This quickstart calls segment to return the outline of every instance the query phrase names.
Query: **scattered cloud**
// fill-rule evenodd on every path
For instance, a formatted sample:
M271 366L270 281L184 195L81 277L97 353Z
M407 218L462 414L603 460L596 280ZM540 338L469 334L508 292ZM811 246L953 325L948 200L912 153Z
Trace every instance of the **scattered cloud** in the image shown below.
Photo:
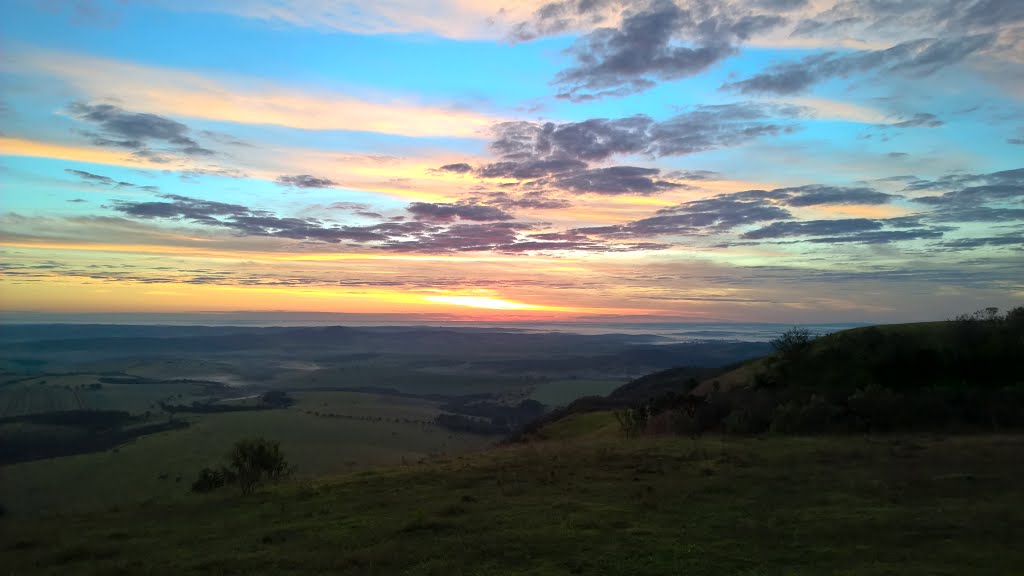
M298 175L282 175L275 180L279 185L300 188L329 188L337 186L338 183L327 178L318 177L307 174L302 174Z
M416 202L409 205L407 209L416 219L435 222L449 222L457 219L475 221L502 221L513 220L513 216L494 206L473 204L445 204Z
M927 76L943 68L956 64L974 54L992 46L996 39L995 34L988 33L949 38L910 40L882 50L864 50L851 53L829 52L809 55L796 62L778 63L746 79L725 84L723 88L746 94L766 94L789 95L801 93L818 83L834 78L849 78L852 74L877 72L907 74L913 76Z
M113 104L76 102L71 104L68 110L73 117L94 124L100 132L83 131L84 135L88 136L95 145L129 149L143 155L159 154L148 147L154 142L175 146L177 151L192 156L213 156L213 151L201 146L189 135L190 129L184 124L156 114L129 112Z

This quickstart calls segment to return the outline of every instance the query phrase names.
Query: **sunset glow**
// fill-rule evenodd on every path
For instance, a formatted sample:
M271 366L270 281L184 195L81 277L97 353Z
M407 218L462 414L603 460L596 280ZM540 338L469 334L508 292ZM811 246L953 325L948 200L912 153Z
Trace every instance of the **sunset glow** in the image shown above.
M15 2L4 19L0 106L0 308L8 312L314 311L473 320L509 318L573 320L888 321L931 319L985 306L1009 307L1024 293L1024 91L1020 20L969 18L970 10L941 12L924 3L882 7L839 0L796 2L658 2L419 2L347 3L255 0L244 2Z

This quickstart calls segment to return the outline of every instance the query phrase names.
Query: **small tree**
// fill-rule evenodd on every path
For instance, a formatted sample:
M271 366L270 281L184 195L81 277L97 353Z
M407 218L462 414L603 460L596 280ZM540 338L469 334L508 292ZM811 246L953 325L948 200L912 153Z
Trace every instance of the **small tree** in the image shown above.
M265 482L275 482L284 478L290 473L290 469L278 442L259 438L239 440L228 454L228 465L225 476L227 480L237 483L243 494L249 494Z
M770 341L772 347L784 360L792 360L802 355L811 345L815 338L811 331L805 328L800 328L794 327L786 331L776 338Z

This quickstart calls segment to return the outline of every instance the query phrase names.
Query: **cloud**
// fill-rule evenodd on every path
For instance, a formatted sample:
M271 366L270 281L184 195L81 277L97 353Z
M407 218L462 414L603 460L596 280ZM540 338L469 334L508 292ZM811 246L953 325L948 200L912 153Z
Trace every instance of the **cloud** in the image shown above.
M63 170L69 174L71 174L80 178L84 181L94 183L106 185L113 185L116 183L112 178L88 172L75 169L66 169Z
M130 187L149 192L154 192L158 190L157 186L148 185L144 186L139 186L133 183L124 181L118 181L106 176L75 169L69 169L65 168L63 172L76 176L87 183L97 185L102 185L120 188L121 187Z
M283 186L288 186L300 188L329 188L337 186L338 182L325 178L304 174L300 175L283 175L275 179L277 183Z
M741 234L741 238L754 240L802 236L823 236L855 233L882 229L882 224L878 221L867 219L843 219L839 220L823 220L780 222L774 222L764 227Z
M615 166L611 167L577 171L541 181L539 185L549 185L558 189L580 194L587 193L610 195L620 195L624 194L644 196L687 186L679 183L655 179L660 174L660 169L626 166Z
M917 113L908 119L892 123L882 124L877 125L882 128L911 128L918 127L935 128L943 126L944 122L935 115L930 113Z
M578 233L611 238L626 238L651 237L669 235L699 235L711 232L724 232L739 226L766 221L792 219L792 214L785 209L758 198L752 199L741 198L734 195L721 195L712 198L688 202L672 207L659 210L658 215L621 225L607 226L575 229Z
M799 61L776 64L746 79L725 84L722 88L746 94L769 94L788 95L800 93L821 82L834 78L847 78L854 74L873 72L910 74L917 77L930 75L945 67L955 64L974 54L992 46L996 39L996 34L987 33L959 37L935 39L931 38L907 41L883 50L863 50L851 53L829 52L809 55Z
M793 132L796 128L792 123L772 117L797 118L807 113L807 108L796 106L742 102L730 104L698 106L662 121L643 115L612 119L598 118L566 123L517 121L497 123L492 129L491 151L498 156L497 160L474 168L466 163L444 165L437 170L460 173L471 173L482 178L499 178L529 181L526 186L558 189L573 193L620 194L648 195L671 189L686 188L686 184L660 177L660 169L634 166L593 167L592 163L602 162L618 155L642 155L656 157L685 155L742 144L762 136ZM716 173L707 171L676 171L672 177L682 180L707 180L719 178Z
M1024 246L1024 234L1019 233L1010 233L1002 235L959 239L947 241L942 243L944 247L957 250L968 249L990 246Z
M529 191L517 196L512 195L506 192L492 192L472 197L470 201L480 202L507 209L561 209L573 206L569 201L563 198L552 197L545 191Z
M450 172L462 174L469 172L473 169L469 164L465 163L455 163L441 166L438 170L445 172Z
M791 132L796 128L788 122L772 119L779 116L791 118L801 116L806 110L800 107L741 102L729 104L698 106L663 121L656 121L646 114L614 119L599 118L561 124L520 121L500 123L494 126L491 150L508 162L541 161L571 161L594 162L603 161L615 155L638 154L661 157L684 155L742 144L762 136Z
M68 110L71 115L81 120L93 123L100 130L99 134L86 132L95 145L117 147L131 149L143 155L149 155L153 153L147 146L154 141L176 146L181 153L192 156L212 156L213 151L202 147L189 136L190 129L184 124L155 114L128 112L117 106L110 104L95 104L80 102L71 103Z
M917 181L909 184L906 190L948 190L939 196L926 196L915 198L915 202L932 206L943 207L957 206L964 207L976 207L986 203L1005 201L1024 201L1024 168L985 174L974 174L952 175L933 181Z
M621 20L613 27L599 27L583 35L566 52L575 62L557 75L554 82L563 88L558 97L576 101L587 101L609 96L620 96L645 90L655 85L657 81L672 80L695 75L736 53L739 45L754 35L769 31L786 22L786 18L776 14L776 6L759 13L724 2L696 2L681 6L670 0L650 0L642 2L625 2L564 0L547 3L536 11L531 19L516 26L512 35L519 40L528 40L539 36L560 33L581 21L600 22L603 13L611 4L625 9Z
M774 189L771 193L780 196L781 202L789 206L800 207L823 205L875 205L889 203L895 196L864 187L844 187L820 185L806 185L808 186Z
M819 238L805 240L812 243L829 244L851 243L866 244L887 244L895 242L926 239L935 239L943 237L945 230L934 228L930 229L894 230L871 231L843 236L838 236Z
M133 219L175 221L229 231L237 236L254 236L336 244L343 242L391 252L438 253L483 251L516 253L551 251L573 251L618 252L664 249L667 245L649 242L609 242L576 233L564 235L546 233L530 234L536 225L509 220L511 216L492 206L474 205L453 205L414 203L409 206L409 211L420 218L414 221L391 221L362 226L331 225L312 218L281 217L268 211L249 208L242 205L205 200L166 193L157 201L114 200L110 208ZM482 222L466 223L456 221L475 219Z
M504 118L450 106L421 104L403 95L383 96L362 96L356 93L302 92L285 85L272 84L261 78L233 75L227 78L203 75L189 71L60 52L20 51L9 66L22 73L46 74L58 77L89 98L100 99L113 95L137 108L169 116L258 125L274 125L309 130L350 130L419 137L447 137L482 138L489 126ZM229 136L221 135L212 139L224 142ZM203 154L197 147L193 154Z
M418 202L413 202L407 207L407 211L412 214L418 220L423 220L435 222L448 222L456 219L476 221L502 221L513 220L513 216L494 206L471 204L445 204Z

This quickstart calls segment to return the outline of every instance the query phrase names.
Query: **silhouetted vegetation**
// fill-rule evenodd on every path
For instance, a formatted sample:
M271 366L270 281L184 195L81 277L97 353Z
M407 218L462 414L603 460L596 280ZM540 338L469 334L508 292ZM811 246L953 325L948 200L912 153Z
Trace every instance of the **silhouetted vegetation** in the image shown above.
M943 323L855 329L816 339L808 331L794 328L771 343L778 354L765 360L749 384L723 389L714 385L698 394L671 391L616 411L616 417L624 434L657 433L697 434L712 431L741 434L773 433L792 434L917 431L971 431L1024 429L1024 316L1024 307L1002 314L990 308Z
M515 405L511 405L469 398L454 398L442 405L440 409L457 414L441 414L434 421L438 425L452 430L486 434L506 434L540 418L545 412L544 404L528 398Z
M153 421L144 417L133 416L126 412L111 410L73 410L24 415L0 419L0 464L6 464L106 450L145 435L188 427L188 423L180 420L169 420Z
M237 441L226 457L227 464L216 469L207 467L202 468L192 486L192 492L208 492L229 485L236 485L243 494L250 494L265 483L279 481L287 477L292 471L278 442L260 438L250 438Z
M203 414L237 412L254 411L287 408L293 404L294 400L284 391L275 390L264 393L260 398L260 404L234 404L226 402L204 402L196 401L189 404L170 404L160 401L159 406L168 413L198 413Z

